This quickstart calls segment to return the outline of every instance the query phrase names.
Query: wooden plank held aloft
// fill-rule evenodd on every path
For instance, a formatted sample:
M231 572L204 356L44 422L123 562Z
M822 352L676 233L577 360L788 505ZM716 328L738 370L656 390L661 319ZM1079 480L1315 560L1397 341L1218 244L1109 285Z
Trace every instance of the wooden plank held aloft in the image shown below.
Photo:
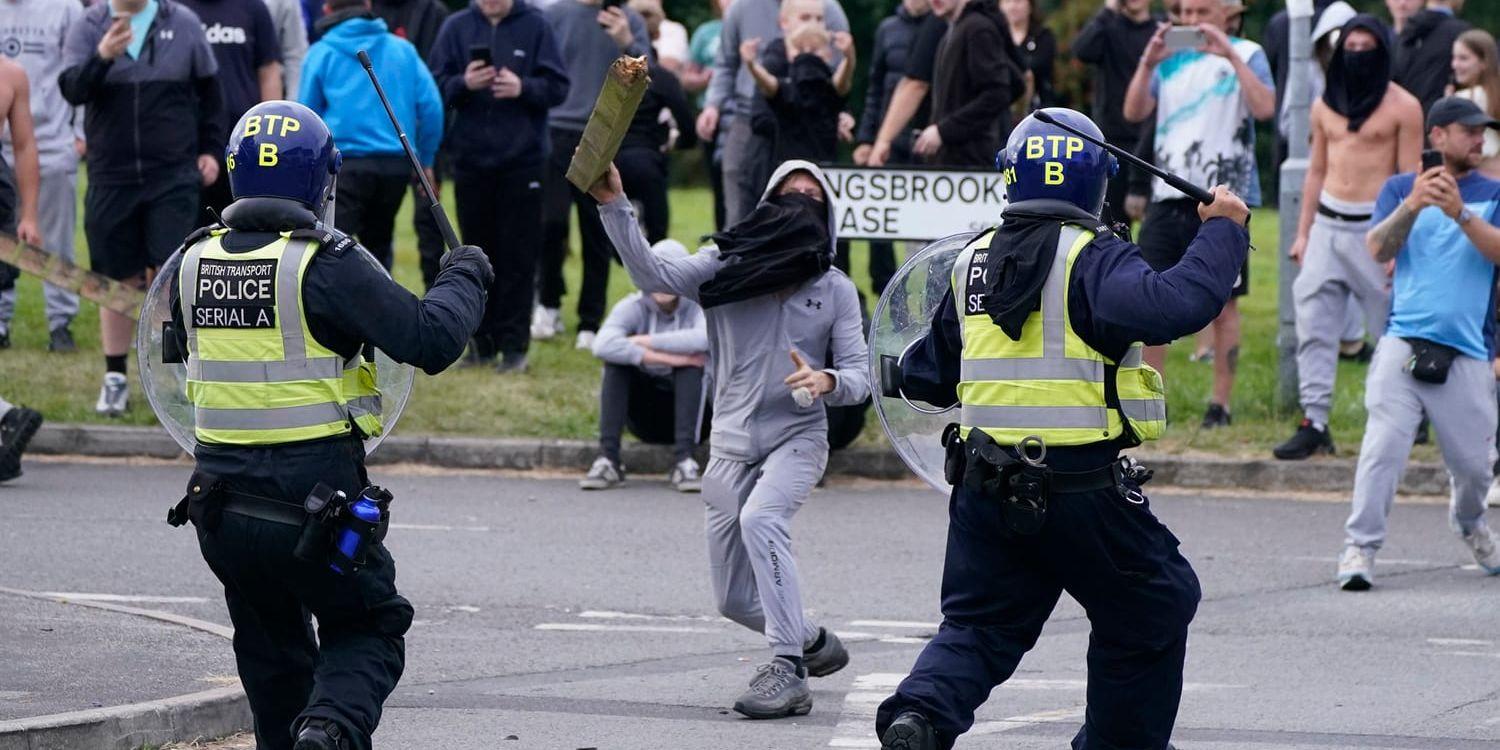
M0 233L0 261L15 266L22 272L77 294L102 306L136 320L145 299L144 292L80 267L57 256L21 243L11 234Z
M646 58L621 56L611 64L597 100L566 173L567 179L580 190L586 192L608 169L618 150L647 88L649 81Z

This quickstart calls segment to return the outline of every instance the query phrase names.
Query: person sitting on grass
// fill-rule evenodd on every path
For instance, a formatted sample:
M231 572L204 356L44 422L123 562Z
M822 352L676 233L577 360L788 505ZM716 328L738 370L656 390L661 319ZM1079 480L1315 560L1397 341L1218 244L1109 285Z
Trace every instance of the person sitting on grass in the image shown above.
M602 490L620 485L626 477L621 457L621 435L626 426L645 443L674 444L674 464L668 480L678 492L698 492L701 488L700 468L692 455L699 433L699 416L708 346L706 323L702 309L695 301L671 293L635 291L615 305L601 327L591 349L604 364L600 392L600 454L579 484L583 490ZM670 263L689 256L684 246L675 240L663 240L651 248L656 256Z

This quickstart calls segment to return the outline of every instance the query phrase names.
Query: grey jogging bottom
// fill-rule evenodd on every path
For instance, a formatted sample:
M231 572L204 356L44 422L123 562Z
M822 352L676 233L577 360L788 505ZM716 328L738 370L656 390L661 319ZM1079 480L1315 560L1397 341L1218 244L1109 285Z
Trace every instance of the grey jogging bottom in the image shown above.
M805 618L798 570L791 548L790 521L822 477L827 464L828 448L826 433L799 434L784 442L758 463L711 457L703 478L702 494L706 507L706 527L711 577L719 611L726 617L766 636L775 655L801 657L805 646L815 641L819 630Z
M44 250L70 262L75 258L74 245L77 212L76 171L64 172L45 172L41 175L38 203L38 229L43 236ZM44 283L45 312L49 330L69 325L79 311L79 299L76 294L48 283ZM13 319L16 301L15 287L0 293L0 330L8 329ZM19 202L16 210L19 221Z
M1381 338L1369 368L1365 401L1369 416L1357 466L1351 514L1346 522L1347 544L1378 550L1386 537L1387 520L1424 411L1429 417L1451 479L1450 524L1460 534L1469 533L1483 523L1486 493L1492 480L1492 452L1495 448L1497 407L1494 375L1489 362L1460 354L1454 360L1445 384L1420 383L1403 369L1413 352L1405 340L1387 335Z
M1348 329L1347 305L1352 301L1362 308L1366 332L1376 339L1383 335L1389 306L1389 294L1384 268L1370 256L1364 241L1370 222L1349 222L1318 215L1311 229L1303 265L1294 283L1300 404L1308 420L1325 425L1329 422L1340 344ZM1352 215L1366 215L1373 209L1372 205L1340 201L1324 194L1321 201L1333 210Z

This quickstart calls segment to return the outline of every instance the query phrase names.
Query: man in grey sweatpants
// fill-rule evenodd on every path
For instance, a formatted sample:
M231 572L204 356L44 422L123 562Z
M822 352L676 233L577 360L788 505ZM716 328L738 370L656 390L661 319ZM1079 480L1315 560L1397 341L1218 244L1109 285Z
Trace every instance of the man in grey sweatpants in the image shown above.
M720 613L767 637L773 653L733 708L752 719L807 714L812 702L805 677L829 675L846 665L849 657L834 633L811 624L804 614L798 569L791 550L790 521L823 475L829 449L824 405L856 405L869 397L867 354L856 287L845 274L833 268L777 291L705 308L714 406L708 467L703 478L710 570ZM645 293L665 292L700 301L700 289L727 266L715 245L673 262L650 251L614 168L592 188L604 227L635 284ZM820 169L809 162L789 161L777 167L761 199L762 205L801 195L826 214L828 261L833 259L836 225L829 186Z
M64 67L63 44L68 30L83 14L83 6L74 0L8 0L0 3L0 39L9 40L2 50L24 68L30 85L30 103L41 171L38 200L38 220L45 250L73 262L76 223L78 144L82 142L82 112L67 103L61 95L58 79ZM79 296L49 283L44 285L45 312L50 333L49 350L56 352L76 351L70 325L79 310ZM7 339L15 308L16 292L14 286L0 293L0 340ZM3 156L6 164L15 164L9 131L3 135Z
M1494 357L1496 268L1500 253L1500 183L1477 173L1486 128L1500 126L1470 100L1450 97L1438 101L1428 115L1429 140L1446 162L1419 175L1408 173L1387 179L1375 205L1376 224L1366 239L1377 262L1396 261L1392 304L1387 329L1377 346L1366 382L1366 405L1369 415L1356 472L1352 511L1346 523L1346 543L1336 575L1343 590L1366 590L1372 585L1374 556L1386 537L1387 519L1423 412L1429 416L1452 480L1450 524L1481 568L1491 575L1500 574L1500 539L1485 523L1485 496L1491 480L1498 407L1491 361Z

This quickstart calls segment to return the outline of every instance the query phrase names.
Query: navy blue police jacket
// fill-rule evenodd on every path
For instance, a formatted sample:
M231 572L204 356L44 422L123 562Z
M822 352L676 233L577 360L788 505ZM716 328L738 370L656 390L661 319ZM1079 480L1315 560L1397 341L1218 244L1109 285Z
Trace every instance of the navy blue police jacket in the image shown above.
M1158 346L1202 330L1218 316L1227 302L1249 250L1249 230L1224 217L1206 221L1177 266L1158 273L1143 258L1139 247L1112 234L1100 234L1078 255L1067 294L1068 311L1074 332L1088 345L1116 362L1136 341ZM902 360L902 391L908 396L943 408L958 403L957 388L960 381L962 349L961 325L951 287L945 294L931 322L931 330ZM1048 449L1048 464L1060 471L1082 471L1097 468L1114 459L1127 444L1117 440L1086 446Z

